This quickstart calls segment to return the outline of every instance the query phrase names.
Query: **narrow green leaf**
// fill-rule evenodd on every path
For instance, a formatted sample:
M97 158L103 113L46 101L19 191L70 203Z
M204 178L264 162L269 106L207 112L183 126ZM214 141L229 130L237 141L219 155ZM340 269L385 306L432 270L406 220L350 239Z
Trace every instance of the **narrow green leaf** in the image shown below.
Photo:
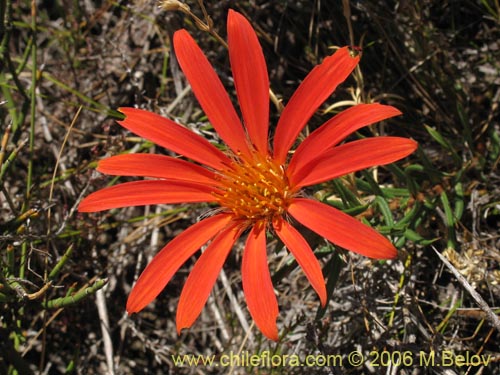
M461 218L463 214L465 206L464 200L463 185L460 181L455 186L455 190L456 196L454 208L454 217L458 222Z
M356 195L344 185L340 179L333 179L332 182L334 186L336 191L342 200L344 204L347 208L350 208L354 206L360 206L360 203Z
M385 199L380 196L376 196L374 201L377 204L381 211L384 218L385 224L390 227L394 226L394 221L391 209L390 209L389 205Z
M443 191L440 196L444 211L447 229L448 231L447 246L456 249L455 232L455 221L452 209L449 202L447 195L445 191Z
M460 162L461 164L461 159L460 157L450 143L435 129L427 125L424 125L427 131L432 138L442 146L445 150L449 151L456 162Z
M341 269L344 267L345 263L340 256L336 250L330 259L323 269L323 274L326 275L327 280L326 284L327 294L327 302L325 307L319 306L315 319L316 320L321 319L324 315L327 309L328 305L328 301L330 301L333 295L337 281L338 281Z

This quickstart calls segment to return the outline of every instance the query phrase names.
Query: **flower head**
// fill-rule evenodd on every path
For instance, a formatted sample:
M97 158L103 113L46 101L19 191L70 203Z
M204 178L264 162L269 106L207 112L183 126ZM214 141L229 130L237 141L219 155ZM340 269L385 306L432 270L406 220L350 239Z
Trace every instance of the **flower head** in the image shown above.
M303 81L285 107L276 126L272 147L268 144L269 120L269 80L262 50L255 33L248 21L236 11L228 11L228 41L230 61L243 124L220 80L205 56L191 36L183 29L174 34L174 47L178 61L206 115L228 149L222 152L202 137L172 121L150 112L132 108L120 108L126 119L119 123L132 132L191 160L185 160L164 155L130 154L110 157L99 162L98 171L111 175L140 176L157 178L124 183L97 191L84 199L79 206L79 212L91 212L120 207L154 204L171 204L193 202L208 202L219 206L217 213L193 225L171 241L157 254L141 275L129 296L126 309L130 313L139 312L158 295L180 267L204 245L208 245L195 264L182 290L177 311L177 330L190 327L201 312L229 252L241 235L246 234L241 268L243 289L250 314L263 334L274 340L279 339L276 323L278 306L267 264L266 247L266 232L271 231L278 236L295 258L324 305L327 300L325 284L320 265L308 243L290 222L296 221L341 247L372 258L384 259L396 257L397 251L390 241L371 228L335 208L304 196L303 188L372 166L388 164L407 156L417 148L416 143L408 138L380 137L357 140L339 145L347 136L362 127L401 114L395 107L378 104L358 104L338 114L309 135L295 150L290 158L289 153L299 134L315 111L350 74L359 62L359 56L352 56L348 47L339 49L311 71Z

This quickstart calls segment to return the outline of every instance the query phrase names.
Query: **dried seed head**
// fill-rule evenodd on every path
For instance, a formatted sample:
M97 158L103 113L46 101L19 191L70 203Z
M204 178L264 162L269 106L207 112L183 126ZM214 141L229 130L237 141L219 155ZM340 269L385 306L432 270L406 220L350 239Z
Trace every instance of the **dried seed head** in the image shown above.
M167 11L178 11L178 10L183 12L186 13L190 11L190 7L186 4L185 4L178 0L161 0L158 2L158 6L163 9Z

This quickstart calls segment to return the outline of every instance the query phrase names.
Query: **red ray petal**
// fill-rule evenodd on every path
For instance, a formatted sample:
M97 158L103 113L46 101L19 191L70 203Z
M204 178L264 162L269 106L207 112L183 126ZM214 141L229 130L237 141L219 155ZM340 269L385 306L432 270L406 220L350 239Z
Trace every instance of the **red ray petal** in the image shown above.
M418 144L414 141L410 139L397 137L374 137L350 142L339 146L325 152L304 166L290 177L290 184L296 188L317 184L343 175L361 170L370 167L380 165L385 165L396 161L409 155L417 148Z
M287 222L281 219L273 224L276 232L287 248L293 255L304 272L312 286L319 296L322 306L325 306L327 300L326 285L320 265L310 246L300 233Z
M243 254L241 271L242 273L242 284L249 311L257 326L265 336L275 341L278 341L278 330L276 324L276 320L279 313L278 304L274 292L267 261L265 228L259 228L255 224L248 236Z
M309 135L298 147L291 158L288 170L290 176L325 150L336 145L349 135L354 132L363 127L401 114L399 110L391 106L383 105L376 103L371 104L359 104L343 111L338 114Z
M153 259L144 270L135 284L128 298L126 309L129 314L137 312L141 310L153 300L157 297L180 267L204 244L212 238L227 225L232 218L232 215L225 214L221 214L206 219L191 226L167 244Z
M187 161L169 156L153 154L124 154L107 158L99 161L97 169L100 172L105 174L123 176L133 176L152 177L186 181L202 184L216 185L217 183L214 179L214 173L202 167Z
M233 245L238 238L242 230L240 223L235 222L218 234L202 254L195 264L188 277L181 293L176 314L177 332L180 333L182 329L190 327L198 317L206 302L224 263Z
M119 111L126 115L125 120L117 122L121 125L133 133L151 141L165 148L192 159L215 169L219 169L225 165L232 163L223 153L205 139L180 125L164 117L148 111L132 108L119 108Z
M206 202L217 201L211 193L215 190L205 185L181 181L148 180L124 183L99 190L91 194L82 200L78 208L78 212L95 212L115 208L146 205L153 204L172 204L196 202Z
M240 14L232 10L229 10L227 27L228 31L228 37L229 55L236 89L245 126L251 141L260 152L267 154L268 148L269 96L269 81L267 68L261 46L259 42L256 34L249 22Z
M195 95L214 128L227 145L237 154L241 153L245 156L250 156L250 151L248 145L247 138L238 116L225 89L216 73L210 63L194 40L186 30L179 30L174 35L174 47L177 58L182 69L190 84Z
M310 199L302 198L295 198L289 206L288 211L296 220L326 239L335 244L349 250L371 258L382 259L389 259L397 256L397 251L390 241L372 228L363 224L354 218L330 206Z
M285 162L288 152L300 132L310 118L323 102L327 99L340 83L341 83L348 77L359 62L359 56L351 57L348 47L343 47L330 56L324 59L322 63L314 68L307 76L295 92L284 109L279 120L274 138L274 157L281 165Z

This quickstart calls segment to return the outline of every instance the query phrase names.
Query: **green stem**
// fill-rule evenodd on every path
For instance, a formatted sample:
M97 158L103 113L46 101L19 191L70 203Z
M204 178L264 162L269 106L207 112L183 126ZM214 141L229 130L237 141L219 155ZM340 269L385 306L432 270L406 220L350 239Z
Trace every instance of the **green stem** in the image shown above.
M54 267L48 276L49 280L54 280L58 275L60 271L67 261L71 255L72 253L73 245L71 244L58 262Z
M31 24L33 39L33 43L31 51L32 66L31 73L30 102L30 119L29 142L29 155L26 185L26 200L22 211L24 212L28 208L30 204L33 175L34 142L35 138L35 127L36 105L37 68L37 49L36 36L37 32L36 17L36 4L32 3L32 15ZM22 246L21 253L19 274L19 278L24 279L27 261L27 244L25 241Z
M43 307L47 309L61 308L67 306L72 305L80 301L89 295L93 294L106 285L108 279L98 279L91 286L81 289L77 292L75 294L47 301L42 303Z

